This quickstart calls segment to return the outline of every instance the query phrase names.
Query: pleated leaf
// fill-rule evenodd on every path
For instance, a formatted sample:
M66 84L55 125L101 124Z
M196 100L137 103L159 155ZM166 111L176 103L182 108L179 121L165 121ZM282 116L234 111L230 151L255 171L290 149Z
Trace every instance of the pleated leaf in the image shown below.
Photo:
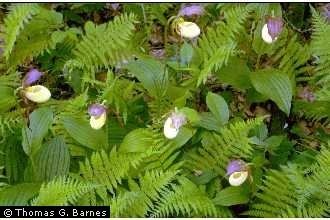
M258 92L264 95L276 103L279 108L288 115L289 115L291 107L292 93L292 86L290 80L288 76L279 72L276 70L266 70L258 72L251 74L251 80L253 85Z
M35 160L35 171L36 179L40 181L50 181L54 178L58 176L63 176L69 173L70 159L70 154L67 146L64 141L63 137L56 137L49 142L43 145L43 146L38 153Z

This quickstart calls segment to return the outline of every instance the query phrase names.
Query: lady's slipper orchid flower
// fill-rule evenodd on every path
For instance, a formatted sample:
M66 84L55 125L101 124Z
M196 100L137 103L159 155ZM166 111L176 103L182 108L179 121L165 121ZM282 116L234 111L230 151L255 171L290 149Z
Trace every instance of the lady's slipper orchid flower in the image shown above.
M282 31L283 27L283 21L281 18L277 17L270 17L269 19L268 17L267 23L263 26L262 31L262 38L266 43L270 44L277 40L278 37Z
M165 122L163 131L166 138L171 139L175 138L178 135L180 127L186 123L186 118L184 114L177 112L173 112L170 117L169 116Z
M229 175L229 181L230 185L234 186L238 186L244 183L248 177L249 175L248 170L247 172L247 167L244 161L238 160L234 160L230 162L227 167L227 175Z
M49 100L51 96L51 94L49 90L45 87L41 85L37 85L33 86L30 86L24 89L24 94L26 98L34 102L39 103L43 103Z
M88 112L91 117L90 118L90 124L93 129L97 130L103 127L104 123L105 125L107 115L106 114L106 108L104 105L100 104L93 104L88 108Z
M186 38L191 39L195 38L200 35L200 30L199 26L195 23L193 22L189 22L183 21L185 22L180 22L178 25L178 34L183 37Z

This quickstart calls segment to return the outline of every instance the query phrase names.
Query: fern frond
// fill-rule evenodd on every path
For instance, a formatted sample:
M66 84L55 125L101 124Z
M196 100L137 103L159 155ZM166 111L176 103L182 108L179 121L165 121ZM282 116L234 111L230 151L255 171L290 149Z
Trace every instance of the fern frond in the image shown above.
M8 112L5 114L0 115L0 143L5 140L6 136L11 133L14 133L14 128L19 127L23 122L23 110L18 110L14 111Z
M179 216L202 217L213 216L211 217L218 216L216 208L212 201L205 192L189 180L185 178L180 178L179 181L180 185L173 186L173 191L163 194L152 215L156 217L165 217L174 215ZM227 215L222 217L228 217Z
M212 132L205 132L202 138L202 147L198 149L198 154L195 153L191 153L188 160L186 161L187 165L186 166L191 170L206 170L210 169L215 171L218 175L225 175L225 170L227 165L230 160L236 157L243 158L248 158L252 155L253 149L248 136L249 131L254 127L262 123L262 118L257 118L255 119L249 120L246 122L243 121L234 123L220 130L219 134Z
M93 153L89 161L87 158L84 163L80 163L80 171L84 179L99 185L105 187L97 192L105 198L106 196L106 190L108 190L113 194L115 189L122 183L122 179L126 177L131 169L137 167L141 163L143 159L147 157L150 152L136 153L125 153L117 152L116 148L114 147L109 154L103 151Z
M312 37L311 48L313 55L317 56L317 62L316 60L317 68L316 66L317 77L319 78L319 82L317 83L322 83L326 84L326 82L329 82L330 78L330 46L327 39L330 34L330 26L324 17L323 17L317 12L312 7L313 21L313 32Z
M14 65L19 64L29 59L36 57L44 52L48 49L55 47L52 37L52 33L56 30L62 26L62 15L59 13L54 11L40 8L38 14L34 16L29 23L25 25L25 28L21 32L17 38L15 44L12 51L12 55L10 56L8 61L10 65Z
M330 102L324 101L304 102L306 101L295 101L293 107L293 112L300 113L298 114L302 115L308 119L313 121L316 122L321 122L324 126L328 126L330 122L329 120L330 118L329 107L330 109Z
M197 53L201 60L202 58L202 67L198 77L197 85L200 85L202 82L205 83L209 74L213 71L218 71L221 67L227 63L229 58L234 53L236 49L236 45L235 41L239 35L239 32L244 29L244 23L248 17L251 10L252 9L248 6L240 4L235 7L230 8L224 12L225 14L226 23L222 22L214 28L208 30L206 34L201 37L198 42Z
M37 4L15 4L10 7L10 12L7 17L6 17L4 22L5 26L5 36L4 40L5 42L5 46L4 55L7 60L11 54L15 44L17 37L26 24L30 21L33 16L38 13L39 7Z
M33 200L32 205L64 205L75 204L78 198L95 188L95 185L85 182L79 181L73 178L69 177L60 177L48 183L43 184L40 189L40 192L37 198Z
M297 35L293 35L295 36L289 38L288 41L284 47L278 48L278 50L274 52L273 60L274 62L274 66L276 66L290 77L290 79L295 78L295 76L304 72L304 66L310 57L309 45L302 45L298 42Z
M245 213L251 216L260 217L329 217L330 199L330 190L329 186L330 180L329 176L330 158L330 153L329 149L323 149L317 157L315 163L308 169L304 173L294 165L283 167L281 171L271 170L261 186L259 186L259 191L256 196L258 199L251 206L250 210Z
M131 48L127 47L128 43L131 38L133 34L134 28L134 23L136 22L134 14L123 14L114 18L114 20L106 24L98 25L97 26L91 22L87 22L85 26L85 30L86 34L84 35L82 40L77 45L73 53L75 56L74 60L87 70L94 72L102 68L108 68L126 60L132 55ZM94 75L91 75L90 79L94 79Z
M169 190L169 186L171 185L177 174L177 171L167 171L163 172L158 170L153 170L145 173L145 175L139 177L139 187L130 179L131 185L135 185L134 187L131 187L130 191L124 191L119 193L116 198L112 200L112 217L133 217L137 216L142 217L147 216L148 210L153 210L155 201L158 201L161 194L167 194Z

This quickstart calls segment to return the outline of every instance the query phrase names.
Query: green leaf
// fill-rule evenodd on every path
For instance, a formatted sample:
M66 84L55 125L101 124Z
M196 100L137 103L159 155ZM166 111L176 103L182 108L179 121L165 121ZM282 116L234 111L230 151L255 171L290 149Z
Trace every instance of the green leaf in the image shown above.
M106 133L103 129L97 130L92 129L90 126L89 122L83 119L84 118L79 118L68 116L66 116L62 118L63 124L66 130L70 135L71 137L84 146L93 149L101 149L107 147L107 137Z
M184 43L181 48L180 51L180 61L182 65L186 65L189 64L193 56L193 49L191 45L189 43L185 42Z
M250 80L250 76L251 72L246 63L248 61L240 59L236 57L232 57L226 66L222 67L221 71L220 71L216 73L220 81L230 85L236 88L244 90L245 89L252 87L251 81Z
M6 86L0 86L0 112L5 112L7 111L14 106L15 106L16 102L16 97L14 95L14 89L11 88Z
M210 92L209 91L206 97L206 102L208 107L213 114L216 119L222 124L226 124L228 122L229 118L229 111L228 106L226 102L223 97L214 93Z
M186 116L186 117L190 123L195 124L199 122L200 121L200 117L198 112L195 110L191 108L185 107L182 108L178 111L181 112Z
M159 61L148 58L141 58L141 59L134 61L130 62L127 66L128 70L135 76L137 77L144 87L149 92L151 96L157 97L161 97L166 93L168 86L168 75L164 65L160 62Z
M127 134L122 142L118 151L121 152L129 153L134 152L143 152L145 151L152 146L153 142L153 133L148 129L143 128L139 128L134 130Z
M56 137L49 142L43 145L43 146L39 151L36 156L35 161L35 170L36 179L40 181L51 181L53 178L66 175L69 171L70 161L70 154L68 148L65 143L63 137Z
M220 191L213 200L213 202L217 205L226 206L230 206L240 204L244 204L248 202L249 200L249 192L247 188L240 186L238 187L230 186Z
M270 99L275 102L280 109L288 115L289 115L291 106L292 94L292 86L290 80L288 76L277 71L273 69L271 70L265 70L254 73L251 75L251 79L252 83L256 90Z
M28 201L34 197L38 193L40 186L39 184L31 183L23 183L18 185L8 186L0 190L0 205L5 206L21 206L28 205Z
M40 147L42 143L43 138L45 137L53 121L53 111L49 108L39 108L32 112L29 117L29 120L30 124L28 128L25 124L25 126L23 126L22 131L23 140L22 142L23 148L26 154L29 155L34 154Z

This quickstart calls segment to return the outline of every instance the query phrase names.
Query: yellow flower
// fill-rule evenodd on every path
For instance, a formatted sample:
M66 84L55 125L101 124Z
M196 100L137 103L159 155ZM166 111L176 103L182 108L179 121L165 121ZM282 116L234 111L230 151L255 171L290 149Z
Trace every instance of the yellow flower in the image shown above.
M36 85L34 86L30 86L24 89L24 94L26 98L34 102L38 103L42 103L46 102L50 99L51 95L51 94L47 87L45 87L41 85Z

